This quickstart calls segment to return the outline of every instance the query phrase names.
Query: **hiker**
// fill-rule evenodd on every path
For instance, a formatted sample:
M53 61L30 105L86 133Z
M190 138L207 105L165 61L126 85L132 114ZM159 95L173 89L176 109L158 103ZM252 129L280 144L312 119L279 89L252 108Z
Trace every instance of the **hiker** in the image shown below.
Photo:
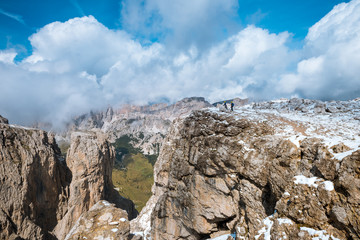
M231 101L231 111L233 111L234 105L233 101Z
M229 109L228 108L225 100L224 103L225 104L223 104L225 108L225 109Z

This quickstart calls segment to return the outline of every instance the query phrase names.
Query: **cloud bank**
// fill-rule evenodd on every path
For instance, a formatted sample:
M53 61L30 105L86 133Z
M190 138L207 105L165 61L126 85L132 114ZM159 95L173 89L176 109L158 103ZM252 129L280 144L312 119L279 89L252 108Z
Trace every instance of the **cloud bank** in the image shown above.
M65 22L53 22L40 29L29 38L33 49L32 55L20 62L14 63L15 51L11 49L0 51L1 86L0 91L0 114L19 124L29 124L35 121L47 121L59 126L74 116L92 110L125 103L144 104L163 100L174 101L191 96L203 96L212 101L236 97L250 97L260 99L295 96L322 99L351 99L360 95L360 0L338 5L322 19L309 29L303 49L299 50L289 49L288 44L291 40L291 34L285 32L276 34L255 26L249 26L220 40L213 36L221 26L213 17L218 15L219 23L229 22L226 28L231 28L229 17L237 6L234 1L201 1L191 9L186 5L188 1L175 1L176 8L161 0L153 0L145 2L131 1L123 3L123 20L129 26L121 30L110 30L91 16L71 19ZM150 16L156 17L151 21L159 23L158 27L170 31L163 41L146 43L135 36L137 31L157 32L151 22L149 29L145 26ZM215 28L204 29L208 24Z

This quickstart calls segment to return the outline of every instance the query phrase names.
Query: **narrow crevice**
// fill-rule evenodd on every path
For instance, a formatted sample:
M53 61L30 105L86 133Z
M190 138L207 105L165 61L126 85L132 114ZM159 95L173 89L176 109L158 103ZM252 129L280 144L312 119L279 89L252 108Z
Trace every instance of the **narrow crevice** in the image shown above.
M272 191L269 181L263 189L262 194L262 204L264 207L266 215L269 216L273 214L275 209L276 202L277 202L275 194Z
M315 177L319 177L320 178L325 179L324 175L321 173L317 167L318 166L313 166L310 170L310 171Z

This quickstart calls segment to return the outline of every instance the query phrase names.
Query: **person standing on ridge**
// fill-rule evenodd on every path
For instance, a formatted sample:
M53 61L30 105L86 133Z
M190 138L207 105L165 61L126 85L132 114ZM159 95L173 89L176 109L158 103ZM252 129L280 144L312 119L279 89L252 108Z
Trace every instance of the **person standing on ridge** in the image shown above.
M234 105L233 101L231 101L231 111L233 111Z
M225 109L229 109L228 108L225 100L224 103L225 104L223 104L225 108Z

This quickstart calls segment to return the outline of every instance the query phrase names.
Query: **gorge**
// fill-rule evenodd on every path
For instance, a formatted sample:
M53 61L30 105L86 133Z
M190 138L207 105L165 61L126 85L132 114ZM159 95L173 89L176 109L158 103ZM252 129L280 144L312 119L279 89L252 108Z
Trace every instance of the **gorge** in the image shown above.
M115 153L110 141L120 136L119 131L109 131L127 120L111 117L101 125L74 129L63 136L63 140L70 139L70 146L64 160L53 135L43 131L11 125L3 117L0 124L1 158L1 197L0 238L5 239L141 239L208 239L217 237L243 239L360 239L360 233L360 124L360 99L340 102L325 102L303 99L281 99L275 101L252 103L236 107L234 112L202 104L166 121L173 122L162 133L160 153L154 167L154 183L151 198L138 216L133 203L118 194L112 183L111 172L115 159ZM122 127L135 136L141 136L135 129L152 129L153 133L162 132L147 124L137 124L133 121L126 123L133 127ZM138 146L144 151L150 145L144 141Z

